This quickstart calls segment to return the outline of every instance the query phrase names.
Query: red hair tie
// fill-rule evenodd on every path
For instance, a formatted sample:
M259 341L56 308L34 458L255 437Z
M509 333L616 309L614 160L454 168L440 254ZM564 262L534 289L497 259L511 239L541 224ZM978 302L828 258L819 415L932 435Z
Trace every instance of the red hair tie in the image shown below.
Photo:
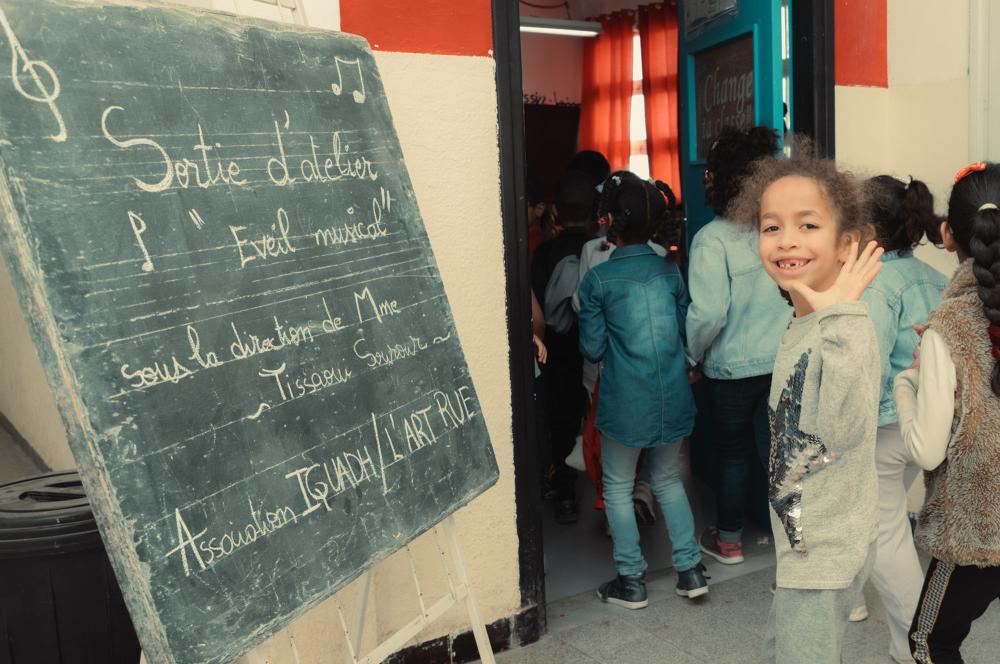
M990 325L987 329L988 334L991 341L992 349L992 355L995 360L1000 361L1000 325Z
M986 169L986 163L982 161L976 162L969 165L957 172L954 179L954 183L956 184L971 173L983 171Z

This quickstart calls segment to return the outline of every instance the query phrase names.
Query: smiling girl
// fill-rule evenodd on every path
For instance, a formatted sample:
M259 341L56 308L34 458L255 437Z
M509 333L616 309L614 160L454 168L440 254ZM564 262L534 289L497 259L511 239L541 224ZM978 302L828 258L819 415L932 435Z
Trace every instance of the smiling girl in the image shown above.
M786 160L769 159L759 162L731 209L729 218L759 227L759 251L765 270L792 302L795 314L779 343L769 402L771 441L769 465L769 493L777 560L777 586L765 643L767 662L839 663L851 601L865 581L874 558L877 529L877 483L874 455L880 388L879 350L867 306L858 300L880 269L882 250L867 240L874 234L867 218L864 187L850 175L839 171L832 162L800 154Z

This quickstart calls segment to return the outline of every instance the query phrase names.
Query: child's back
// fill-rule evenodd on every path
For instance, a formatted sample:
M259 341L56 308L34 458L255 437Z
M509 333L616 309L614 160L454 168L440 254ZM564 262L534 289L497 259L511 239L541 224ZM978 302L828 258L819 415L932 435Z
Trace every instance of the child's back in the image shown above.
M667 262L645 243L619 247L606 262L588 271L580 287L580 347L586 358L603 358L601 394L595 424L601 432L627 444L643 446L678 440L691 434L695 413L694 401L687 381L683 336L688 297L679 269Z

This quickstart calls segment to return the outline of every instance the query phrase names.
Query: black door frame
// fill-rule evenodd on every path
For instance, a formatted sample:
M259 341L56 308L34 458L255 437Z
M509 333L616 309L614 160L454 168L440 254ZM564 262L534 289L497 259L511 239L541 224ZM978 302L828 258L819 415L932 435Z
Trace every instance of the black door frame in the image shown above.
M541 513L540 460L535 436L533 347L531 343L530 265L528 260L525 185L523 102L518 0L492 0L493 29L498 111L501 194L506 282L509 355L515 476L515 492L521 601L520 619L516 627L520 643L530 643L544 633L546 625ZM797 129L812 136L823 155L833 157L834 150L834 0L792 0L793 103Z

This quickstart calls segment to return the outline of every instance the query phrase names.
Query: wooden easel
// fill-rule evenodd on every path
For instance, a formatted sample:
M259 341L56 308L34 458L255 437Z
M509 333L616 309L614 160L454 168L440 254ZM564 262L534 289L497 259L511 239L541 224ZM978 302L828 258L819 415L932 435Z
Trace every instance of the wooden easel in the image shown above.
M449 516L432 529L435 541L448 582L448 593L429 606L425 602L410 546L405 547L420 608L420 614L366 654L360 652L364 633L365 619L372 587L372 569L365 571L360 578L361 594L351 628L347 624L343 607L338 600L337 608L342 628L346 638L348 652L344 662L348 664L379 664L401 648L426 627L442 616L452 607L464 600L481 660L485 664L496 664L478 603L470 585L468 572L458 539L453 515ZM265 664L249 652L236 660L232 664ZM300 660L291 631L286 628L285 631L293 657L292 661L297 664ZM447 556L441 546L442 535L447 546ZM143 654L140 664L148 664ZM448 566L447 558L452 561Z

